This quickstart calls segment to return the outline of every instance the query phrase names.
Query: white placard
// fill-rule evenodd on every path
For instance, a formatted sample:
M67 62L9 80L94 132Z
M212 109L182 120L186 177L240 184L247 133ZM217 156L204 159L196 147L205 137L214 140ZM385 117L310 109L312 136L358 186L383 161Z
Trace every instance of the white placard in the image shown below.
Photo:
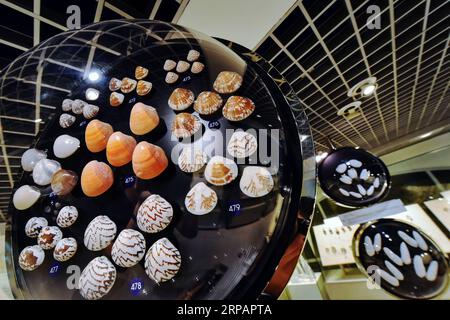
M427 207L440 222L445 226L448 231L450 231L450 198L448 199L444 198L440 198L438 199L432 200L424 202L424 203Z

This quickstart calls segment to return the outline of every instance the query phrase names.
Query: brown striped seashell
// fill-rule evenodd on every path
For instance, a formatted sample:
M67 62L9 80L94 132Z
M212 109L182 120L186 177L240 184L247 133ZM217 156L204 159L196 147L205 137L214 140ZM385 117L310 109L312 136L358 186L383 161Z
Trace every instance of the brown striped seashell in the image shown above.
M191 49L188 53L187 57L187 61L192 62L198 60L198 59L200 56L200 52L196 51L198 50Z
M212 114L218 110L222 105L223 101L219 94L212 92L208 91L204 91L199 94L194 104L194 109L200 114L204 115L208 115Z
M146 244L144 236L138 231L131 229L123 229L119 234L117 238L112 247L111 254L112 260L118 265L125 268L134 266L143 258L145 254Z
M215 156L210 159L205 169L205 179L210 183L217 186L222 186L227 184L233 181L237 177L238 173L238 168L236 164L233 160L225 158L221 156Z
M117 229L115 222L111 220L108 216L104 215L100 215L91 220L91 221L86 228L83 241L85 246L88 250L95 251L99 251L104 249L108 247L113 241L116 235Z
M253 166L245 167L240 181L240 188L243 193L248 196L253 198L257 197L261 197L266 195L271 192L274 186L274 182L272 177L270 173L267 169L263 167Z
M87 104L86 102L80 99L75 99L72 103L72 112L75 114L82 114L84 108Z
M62 107L61 105L63 111L66 112L70 111L72 110L72 106L73 100L69 99L64 99L62 103Z
M194 98L194 93L190 90L183 88L176 88L172 93L169 98L168 100L168 104L171 109L178 111L184 110L190 107L194 101L195 97Z
M176 71L179 73L183 73L190 69L190 63L189 63L185 61L178 61L176 68Z
M88 120L93 118L97 115L99 111L99 107L91 104L87 104L83 109L83 116Z
M205 66L203 63L197 61L193 63L191 68L191 72L194 74L198 74L198 73L202 72Z
M161 196L154 194L152 194L142 203L138 209L136 216L136 221L139 228L141 230L148 233L156 233L161 231L165 229L170 223L173 217L173 208L171 204Z
M138 80L144 79L148 75L149 71L147 68L141 66L137 66L135 70L135 78Z
M163 149L158 146L157 146L144 141L138 143L133 153L132 157L132 161L133 169L137 177L144 179L151 179L156 177L162 173L166 169L168 165L168 160Z
M180 113L175 116L173 121L171 130L173 135L178 138L187 138L191 136L201 129L202 126L200 121L197 116L195 116L189 113Z
M113 286L117 276L117 272L113 264L105 256L95 257L92 261L91 260L83 270L80 276L78 283L79 291L82 297L88 300L97 300L107 295Z
M120 93L116 92L112 92L109 99L110 103L111 106L116 107L122 104L124 99L124 95Z
M180 169L184 172L191 173L198 171L206 164L207 160L207 156L205 152L199 148L192 146L184 147L178 158L178 165Z
M130 114L130 128L133 133L137 135L142 135L146 134L150 132L158 126L160 120L156 109L150 106L144 104L138 101L133 107Z
M177 63L175 61L168 59L167 59L164 64L163 69L166 71L170 71L174 69L176 67Z
M141 80L139 80L137 84L137 86L136 91L139 96L143 96L148 94L151 91L152 87L152 83L147 81Z
M67 128L69 127L75 122L76 118L70 114L64 113L62 114L61 114L59 119L59 123L62 128Z
M78 175L74 171L63 169L59 169L61 170L56 171L52 178L51 183L51 187L53 192L57 195L61 196L69 194L75 187L78 181Z
M136 80L126 77L125 76L122 80L121 88L121 92L127 94L125 93L129 93L132 91L136 88L137 82Z
M27 222L25 226L25 233L28 237L33 238L37 238L40 232L44 227L48 226L48 222L45 218L41 217L31 217Z
M115 91L119 90L122 84L122 81L114 77L110 79L109 86L109 90L114 91Z
M113 132L112 126L107 123L101 121L96 119L90 121L86 128L85 133L85 139L86 145L89 151L94 152L99 152L105 149L109 138Z
M166 74L165 81L166 83L171 84L175 83L178 79L179 76L175 73L173 72L169 72Z
M232 96L228 98L228 99L222 111L224 117L231 121L239 121L243 120L252 114L255 109L255 106L252 100L248 98L237 96Z
M106 148L106 154L108 162L113 166L118 167L122 166L128 163L132 160L132 156L134 149L136 146L136 140L132 136L126 135L121 132L115 132L109 137Z
M229 71L223 71L218 74L218 75L213 85L215 91L225 94L230 93L232 93L239 89L242 84L243 78L242 80L242 76L235 72Z
M90 197L95 197L100 195L107 191L113 184L113 174L111 168L105 163L94 160L88 163L83 169L81 176L81 186L84 194Z
M181 256L179 250L166 238L162 238L155 242L150 248L147 253L145 257L145 270L147 274L151 279L157 283L165 282L173 278L178 272L181 266Z
M218 202L218 198L216 192L212 189L208 187L205 183L199 182L189 191L185 198L185 206L188 211L192 214L197 215L204 215L209 213L216 207Z

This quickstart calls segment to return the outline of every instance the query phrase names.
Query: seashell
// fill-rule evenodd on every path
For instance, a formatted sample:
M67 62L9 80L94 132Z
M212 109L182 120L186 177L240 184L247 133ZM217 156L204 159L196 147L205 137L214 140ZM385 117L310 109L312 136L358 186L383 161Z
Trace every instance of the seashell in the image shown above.
M376 271L380 277L391 285L397 287L400 285L399 280L387 272L383 270L378 268Z
M62 228L66 228L72 226L76 221L78 217L78 211L76 207L72 206L64 206L59 212L57 217L56 220L57 225Z
M387 260L384 261L385 265L390 272L395 276L395 278L401 281L402 280L404 280L404 277L400 270L396 267L390 262Z
M90 197L95 197L100 195L107 191L113 184L113 174L111 169L106 163L93 160L84 166L81 176L81 186L84 194Z
M250 167L245 167L240 181L240 188L243 193L248 196L253 198L257 197L261 197L266 195L271 192L274 186L274 182L272 177L270 173L267 169L263 167L252 166Z
M149 233L156 233L161 231L165 229L170 223L172 219L173 215L173 209L170 203L159 195L153 194L148 197L140 206L137 212L137 224L140 230Z
M131 267L135 265L144 257L146 248L146 244L144 236L139 232L135 230L131 229L123 229L119 234L117 238L112 247L111 256L113 261L118 265L122 267Z
M254 112L255 106L252 100L248 98L237 96L232 96L228 98L228 99L222 111L224 117L231 121L239 121L243 120L248 117Z
M359 178L363 180L367 180L369 178L370 172L369 170L368 172L368 170L364 168L360 173Z
M187 57L187 61L192 62L198 60L200 56L200 52L199 52L196 50L191 49L188 53Z
M348 176L353 179L357 179L358 177L358 175L355 169L352 168L348 170L347 173Z
M32 148L24 152L21 158L21 163L23 170L30 172L33 171L34 167L35 167L36 163L43 159L47 158L47 154L43 151L36 149Z
M122 83L123 82L119 79L113 77L113 78L110 79L109 86L109 90L113 91L117 91L121 87Z
M386 247L384 247L383 250L386 255L395 263L399 266L402 266L403 264L403 262L401 258L390 249Z
M403 262L405 265L409 265L411 262L411 258L409 250L407 246L403 241L400 246L400 252L401 258Z
M422 250L426 251L428 250L428 246L424 239L423 238L417 231L413 231L412 233L414 238L419 246Z
M149 71L147 68L141 66L137 66L135 70L135 78L138 80L144 79L148 75Z
M109 99L110 103L111 106L116 107L122 104L124 99L124 95L120 93L116 92L112 92Z
M355 168L360 168L362 166L362 162L358 160L354 159L352 159L348 161L349 165Z
M380 180L377 176L377 179L376 177L373 183L374 188L378 188L380 184Z
M194 61L191 67L191 71L193 74L197 74L203 71L203 70L205 66L203 63L196 61L195 63Z
M200 121L197 116L187 113L180 113L175 116L172 125L171 130L173 135L178 138L187 138L191 136L201 129L202 126Z
M83 109L87 103L84 101L80 99L75 99L72 104L72 112L75 114L81 114L83 113Z
M358 184L357 187L358 191L362 196L366 195L367 192L366 191L364 187L360 184Z
M191 173L195 172L199 170L206 164L207 160L207 156L205 152L198 148L194 147L185 147L180 154L178 160L178 165L180 169L184 172Z
M61 114L59 119L59 123L62 128L67 128L69 127L75 122L76 118L70 114L64 113L62 114Z
M372 242L371 238L369 236L365 236L364 241L364 245L366 254L369 256L374 256L375 254L375 249Z
M38 161L35 166L33 170L33 179L36 184L43 186L50 184L53 176L55 172L61 169L61 167L60 163L54 160L47 159L43 159L39 161Z
M186 89L182 88L176 88L172 93L169 98L168 100L168 104L171 109L178 111L184 110L190 107L193 103L195 99L194 94L191 90Z
M339 180L344 183L349 185L352 184L352 179L348 176L344 174L344 175L341 176Z
M373 242L375 250L377 253L381 251L382 247L382 241L381 234L379 233L377 233L374 238L374 244Z
M415 248L419 247L418 246L418 244L416 240L404 232L402 231L397 231L398 235L409 245Z
M88 104L84 107L83 112L83 116L88 120L93 118L97 115L99 111L99 107L91 104Z
M18 262L19 260L19 265L23 270L28 271L32 271L39 267L43 262L45 257L45 254L42 248L37 245L32 245L34 246L28 246L23 249L20 254L19 257Z
M85 231L84 236L84 244L86 248L92 251L99 251L104 249L110 245L113 241L116 235L117 228L115 223L106 215L99 215L92 220L88 225Z
M171 84L175 83L178 79L179 76L175 73L173 72L169 72L166 74L165 81L166 83Z
M413 262L414 270L416 274L419 278L424 278L426 275L426 270L421 256L417 255L415 255L413 259Z
M341 174L345 172L347 169L347 165L345 163L341 163L343 164L339 164L336 168L335 171Z
M133 79L126 77L125 76L122 80L121 87L121 92L127 94L125 93L129 93L135 89L137 84L137 81Z
M194 104L194 110L198 112L199 114L206 115L212 114L218 110L222 105L223 101L219 94L212 92L208 91L204 91L199 94Z
M360 199L362 198L362 195L358 193L350 191L349 194L354 197Z
M225 94L230 93L232 93L239 89L242 84L243 78L242 80L242 76L235 72L229 71L223 71L218 74L218 75L213 85L215 91Z
M59 196L63 196L69 194L75 187L78 181L78 176L75 172L70 170L60 169L53 175L51 182L51 187L53 192Z
M190 69L190 63L189 63L185 61L178 61L176 68L176 71L179 73L183 73Z
M152 87L152 83L147 81L141 80L139 80L137 84L137 86L136 91L139 96L143 96L148 94L151 91Z
M133 133L137 135L142 135L146 134L150 132L158 126L160 120L156 109L150 106L144 104L138 101L133 107L130 114L130 128Z
M168 160L163 149L158 146L157 146L144 141L138 143L133 153L132 157L132 161L133 171L135 172L136 176L142 179L151 179L156 177L162 173L166 169L168 165Z
M185 198L185 206L187 210L191 213L195 215L204 215L209 213L217 206L218 198L216 192L210 188L202 182L195 185L188 193Z
M256 138L251 134L247 132L241 131L237 131L233 133L227 146L227 150L229 154L236 158L245 158L250 156L257 151L258 144Z
M100 95L100 91L94 88L87 88L85 92L85 98L90 101L94 101L98 99ZM90 104L86 103L85 107ZM84 107L83 110L84 112Z
M205 179L210 183L214 185L220 186L228 184L236 178L238 174L238 168L236 164L233 160L228 159L221 156L215 156L210 159L205 169Z
M121 132L115 132L109 137L106 149L106 154L108 162L113 166L118 167L122 166L128 163L132 160L132 156L134 149L136 145L136 140L132 136L126 135Z
M13 203L14 207L18 210L25 210L29 208L34 205L39 198L41 194L39 189L33 186L25 185L23 185L16 190L13 197Z
M76 254L78 247L76 239L72 237L68 237L70 238L64 238L58 241L54 249L53 256L55 260L63 262L68 260L70 259Z
M437 261L433 260L430 264L427 271L426 276L425 276L428 281L435 281L437 277L438 269L438 265Z
M55 139L53 146L53 150L54 154L57 158L67 158L69 157L76 152L80 145L80 140L76 138L69 135L64 134L59 136Z
M180 268L181 264L181 256L179 250L166 238L162 238L157 241L151 246L146 255L145 260L145 270L147 274L151 279L157 283L161 283L169 280L173 278L178 272Z
M366 194L368 195L366 196L371 196L374 192L374 186L370 186L367 190Z
M90 121L86 127L85 134L85 140L86 146L90 152L99 152L105 149L109 138L113 134L113 129L111 125L96 119Z
M73 100L69 99L64 99L62 103L62 107L61 105L63 111L66 112L70 111L72 110L72 106Z
M169 71L175 68L177 64L175 61L168 59L167 59L164 64L163 68L165 71Z
M115 282L117 274L114 265L104 256L93 258L82 272L79 279L78 286L81 296L86 299L91 300L97 300L108 294Z
M350 195L348 191L344 189L340 188L339 187L339 192L343 195L347 197L351 196Z
M47 227L43 227L38 236L37 240L38 244L42 249L46 250L54 248L57 242L62 239L63 234L59 228L55 226L45 226Z
M48 226L48 222L45 218L41 217L31 217L27 222L25 226L25 232L28 237L33 238L37 238L37 237L42 229L43 228L47 226Z

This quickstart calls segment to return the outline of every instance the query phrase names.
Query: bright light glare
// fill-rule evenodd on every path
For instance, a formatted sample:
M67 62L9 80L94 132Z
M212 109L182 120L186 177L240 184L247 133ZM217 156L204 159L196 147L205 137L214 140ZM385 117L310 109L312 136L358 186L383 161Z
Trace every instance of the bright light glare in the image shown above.
M86 99L93 101L93 100L97 100L99 96L99 91L95 89L92 88L88 88L86 91Z
M93 71L89 73L88 77L90 81L95 82L99 80L100 76L100 75L97 71Z
M318 163L322 161L322 160L328 156L328 153L326 152L322 152L324 153L321 153L317 155L316 156L316 162Z
M424 139L422 138L426 138L430 136L431 136L432 133L430 132L423 134L419 137L421 138Z
M369 96L373 94L376 88L376 86L372 84L368 84L370 85L366 85L362 90L363 97L364 96Z

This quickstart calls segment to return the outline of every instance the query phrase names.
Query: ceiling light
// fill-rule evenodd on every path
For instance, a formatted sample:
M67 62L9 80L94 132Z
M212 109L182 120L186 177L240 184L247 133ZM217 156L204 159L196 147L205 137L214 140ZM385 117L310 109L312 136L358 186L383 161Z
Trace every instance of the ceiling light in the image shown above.
M348 121L360 116L362 113L361 105L361 101L357 101L350 103L338 110L337 115L343 117Z
M373 84L369 84L365 86L361 89L361 94L366 97L371 95L375 92L376 86Z
M95 71L91 71L88 76L88 77L91 82L95 82L99 80L100 79L100 75L99 72Z
M40 118L34 120L35 123L39 123L42 122L42 119Z
M99 96L99 90L92 88L88 88L85 93L86 99L92 101L97 100Z
M363 97L367 97L373 94L376 90L378 85L376 82L377 78L375 77L370 77L368 78L363 80L354 85L352 88L350 88L347 94L350 98L351 97L355 98L359 96Z
M328 153L326 152L321 152L317 155L316 156L316 162L318 163L322 161L322 160L328 156Z

